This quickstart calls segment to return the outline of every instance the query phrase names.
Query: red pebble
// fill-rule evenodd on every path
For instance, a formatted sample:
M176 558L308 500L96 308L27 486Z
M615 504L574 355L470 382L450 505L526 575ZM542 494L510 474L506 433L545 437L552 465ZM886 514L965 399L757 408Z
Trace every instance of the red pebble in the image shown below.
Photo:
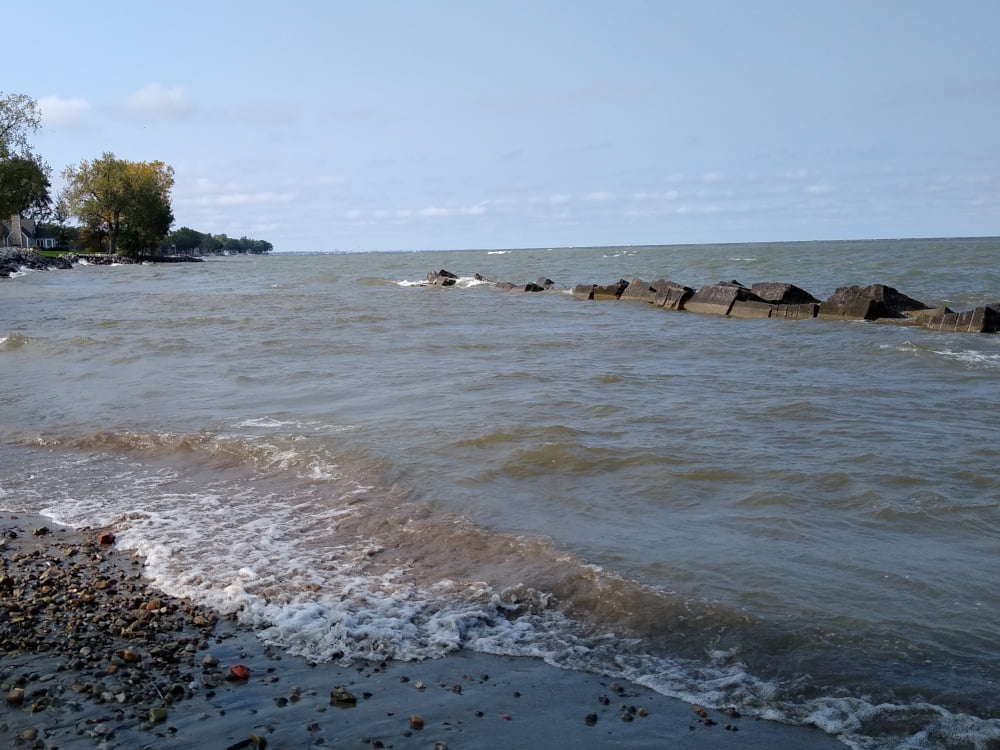
M508 721L512 719L512 717L510 714L506 714L506 713L501 715L503 719L508 720Z
M103 532L98 535L98 543L102 545L110 545L114 543L115 537L112 533L108 532Z
M237 664L230 667L230 672L231 676L237 679L244 680L249 678L250 674L249 668L241 664Z

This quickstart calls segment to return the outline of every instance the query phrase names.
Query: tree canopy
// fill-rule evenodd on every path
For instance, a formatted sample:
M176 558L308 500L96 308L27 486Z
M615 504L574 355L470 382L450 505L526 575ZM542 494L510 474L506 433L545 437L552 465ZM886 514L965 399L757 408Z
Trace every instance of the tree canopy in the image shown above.
M6 218L14 214L26 213L41 217L45 213L49 203L49 190L50 184L47 174L47 167L35 157L14 156L0 160L0 217Z
M172 167L160 161L146 162L134 162L117 158L113 153L107 152L101 158L67 167L62 174L67 183L61 198L67 212L80 220L87 232L87 236L107 236L109 252L139 255L154 250L166 235L173 221L170 194L174 181Z
M39 218L43 217L49 205L49 166L33 152L28 137L39 129L41 122L41 114L36 102L29 96L22 94L4 94L0 91L0 217L5 218L16 213L27 213Z
M185 253L197 250L203 253L216 253L222 251L229 253L267 254L273 250L273 246L270 242L249 238L244 236L238 239L228 237L224 234L214 235L197 231L188 227L182 227L168 234L166 243L178 251Z
M14 156L24 156L32 153L28 136L39 129L41 122L41 114L36 102L29 96L22 94L4 94L0 91L0 160Z

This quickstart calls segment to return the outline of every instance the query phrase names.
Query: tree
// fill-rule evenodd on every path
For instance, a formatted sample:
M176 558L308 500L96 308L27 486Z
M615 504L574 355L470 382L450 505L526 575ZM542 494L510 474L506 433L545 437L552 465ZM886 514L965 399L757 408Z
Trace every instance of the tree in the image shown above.
M209 253L214 253L219 252L222 248L222 244L216 237L206 234L201 246L203 251Z
M81 231L79 227L72 226L67 223L69 217L65 205L61 202L57 202L51 216L51 221L40 225L47 231L56 238L58 248L64 249L74 246L79 246L79 240Z
M67 167L62 174L67 183L62 196L68 212L79 219L92 235L106 234L108 241L108 251L112 254L119 252L119 241L125 253L137 255L153 250L166 235L173 220L169 194L174 182L172 167L160 161L146 162L133 162L117 158L112 152L92 161L83 161L76 167Z
M36 218L44 218L49 202L49 190L50 184L46 166L36 157L13 156L5 159L0 159L0 216L5 218L14 214L27 213L31 214Z
M167 243L175 250L185 253L199 248L203 249L203 245L206 235L188 227L182 227L168 234Z
M43 160L32 152L28 135L37 131L41 122L41 115L36 102L29 96L22 94L3 95L0 91L0 216L5 218L16 213L28 212L36 218L44 218L49 202L49 167Z
M0 91L0 160L15 156L28 156L31 152L28 135L38 130L41 123L41 114L36 102L29 96L22 94L3 95Z

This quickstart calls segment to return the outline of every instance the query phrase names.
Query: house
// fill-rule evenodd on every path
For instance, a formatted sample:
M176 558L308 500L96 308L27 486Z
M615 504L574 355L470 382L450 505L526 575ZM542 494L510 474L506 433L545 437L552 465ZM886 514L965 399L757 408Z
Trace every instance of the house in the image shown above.
M0 221L0 246L30 248L51 249L57 246L56 239L30 219L24 218L17 214L13 214L9 220Z

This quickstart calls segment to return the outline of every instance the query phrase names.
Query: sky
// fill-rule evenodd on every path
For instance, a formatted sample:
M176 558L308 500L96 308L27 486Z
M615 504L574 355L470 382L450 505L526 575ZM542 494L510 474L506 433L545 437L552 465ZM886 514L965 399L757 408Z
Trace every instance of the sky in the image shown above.
M27 93L42 109L43 126L31 141L53 170L54 191L62 187L61 170L109 152L132 161L162 160L174 168L174 227L271 241L278 251L365 251L625 245L902 237L1000 235L1000 3L995 0L453 0L324 0L163 2L52 0L4 7L4 28L22 30L20 51L9 32L0 67L0 93Z

